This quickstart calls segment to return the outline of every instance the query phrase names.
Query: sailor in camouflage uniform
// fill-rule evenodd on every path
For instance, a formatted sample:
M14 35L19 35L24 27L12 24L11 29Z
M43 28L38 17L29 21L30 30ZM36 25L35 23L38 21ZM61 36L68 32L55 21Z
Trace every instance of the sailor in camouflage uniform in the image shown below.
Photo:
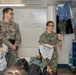
M21 37L20 33L19 26L18 24L12 21L13 15L13 9L8 7L7 7L3 9L3 19L4 20L0 21L0 37L5 45L7 45L9 49L9 51L6 57L7 61L7 65L8 67L15 64L17 58L17 54L18 50L17 52L20 42L21 44Z
M53 33L54 23L52 21L48 21L46 24L46 32L45 32L40 36L39 41L40 46L41 45L45 44L49 44L53 46L54 46L54 50L51 60L47 59L49 58L43 59L42 57L43 68L47 65L48 65L52 68L55 73L56 73L57 66L58 60L57 46L57 43L60 47L62 45L61 40L61 35L59 34L58 36L54 31Z

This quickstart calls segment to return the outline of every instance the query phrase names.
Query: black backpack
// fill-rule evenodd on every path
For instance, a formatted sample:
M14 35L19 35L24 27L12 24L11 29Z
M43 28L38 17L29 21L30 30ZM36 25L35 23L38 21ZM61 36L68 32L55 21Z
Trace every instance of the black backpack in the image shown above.
M32 63L29 67L28 75L42 75L41 70L39 65Z
M24 58L22 58L18 60L17 61L15 64L15 66L18 66L26 70L27 72L29 68L29 65L26 59Z

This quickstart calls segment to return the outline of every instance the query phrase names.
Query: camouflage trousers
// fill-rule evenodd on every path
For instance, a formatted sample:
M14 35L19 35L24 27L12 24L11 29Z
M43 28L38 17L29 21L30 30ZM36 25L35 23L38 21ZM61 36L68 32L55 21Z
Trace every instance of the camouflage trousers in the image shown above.
M15 64L15 63L17 59L17 50L13 51L9 51L6 56L7 66L8 67L9 67Z
M57 51L54 51L53 55L52 56L51 60L47 59L49 58L43 59L42 57L42 62L43 68L47 65L49 65L52 69L54 72L55 74L57 70L58 58L58 56Z

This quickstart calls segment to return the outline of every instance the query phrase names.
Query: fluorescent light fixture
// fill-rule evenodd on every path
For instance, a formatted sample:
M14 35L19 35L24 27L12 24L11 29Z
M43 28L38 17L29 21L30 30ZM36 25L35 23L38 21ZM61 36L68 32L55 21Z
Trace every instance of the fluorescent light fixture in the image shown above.
M0 4L0 6L25 6L25 4Z

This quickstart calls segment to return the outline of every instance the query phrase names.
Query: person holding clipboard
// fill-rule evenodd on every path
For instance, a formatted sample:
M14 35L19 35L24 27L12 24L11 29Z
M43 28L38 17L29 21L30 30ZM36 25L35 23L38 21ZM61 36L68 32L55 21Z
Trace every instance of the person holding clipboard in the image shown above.
M62 45L62 38L61 34L58 34L58 35L53 31L54 27L54 22L52 21L48 21L46 24L46 31L40 35L39 40L39 46L43 46L46 45L52 47L54 49L51 59L46 58L45 60L42 56L42 58L43 68L48 65L49 66L51 67L55 74L56 74L56 72L58 61L58 56L57 49L57 45L61 47Z

